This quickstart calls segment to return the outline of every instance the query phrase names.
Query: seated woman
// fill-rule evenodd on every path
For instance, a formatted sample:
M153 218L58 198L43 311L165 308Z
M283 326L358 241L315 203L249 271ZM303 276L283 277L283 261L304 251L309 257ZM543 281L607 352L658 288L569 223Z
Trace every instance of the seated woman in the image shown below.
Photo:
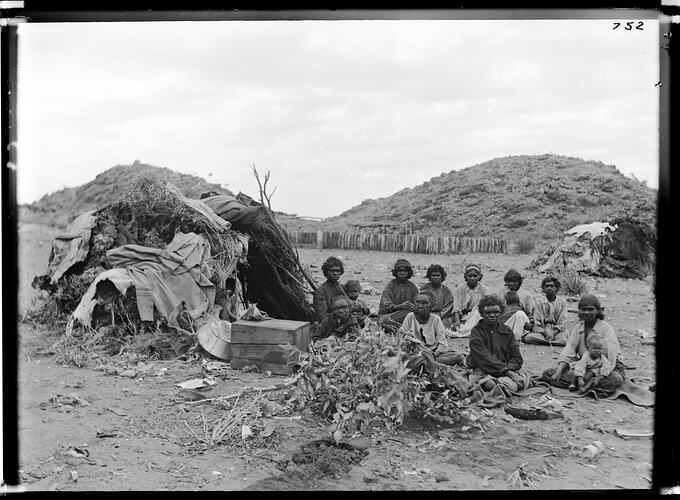
M503 323L512 329L517 339L520 339L524 334L526 330L531 331L533 326L534 300L533 296L530 292L520 289L524 279L517 270L511 269L504 275L505 289L498 292L498 294L504 306L506 305L506 292L512 292L516 293L519 300L520 308L507 318Z
M523 362L518 343L511 328L499 321L504 307L500 298L492 294L482 297L478 305L478 309L482 318L472 329L469 342L470 350L467 360L467 365L472 371L469 377L470 382L479 384L486 390L490 390L499 385L507 391L514 392L527 388L530 382L530 377L528 373L521 370Z
M329 311L313 333L313 340L322 339L332 336L351 339L361 332L361 328L357 320L350 312L350 300L345 296L337 296L331 300Z
M604 315L599 301L594 295L586 294L580 297L578 304L578 313L579 321L566 331L566 344L559 357L557 367L548 369L543 372L541 379L556 387L567 388L576 382L574 376L574 366L587 352L587 343L589 335L596 334L601 338L604 345L604 353L610 365L614 367L612 371L591 386L598 394L606 396L612 394L621 384L625 378L624 366L618 358L620 353L620 346L614 330L610 324L604 321Z
M318 321L322 321L326 315L331 301L337 296L342 295L346 295L344 289L339 283L339 278L344 272L344 266L341 260L335 257L331 256L322 264L322 271L327 280L322 285L317 288L313 295L313 305Z
M481 280L483 276L480 266L473 264L469 264L465 266L464 274L465 284L456 286L453 292L454 297L452 329L454 330L458 329L463 332L469 332L477 323L482 318L479 314L477 306L483 296L490 294L489 288L482 284Z
M385 328L391 330L396 331L402 324L406 316L415 309L414 301L418 293L418 288L409 280L413 275L413 270L411 265L406 259L398 259L392 270L392 274L395 278L389 282L382 293L378 311L378 323Z
M436 362L447 365L455 365L464 362L464 355L450 349L447 345L444 324L438 315L430 313L435 299L430 291L420 291L415 299L415 308L413 312L409 312L404 320L400 331L410 335L422 342L424 347L430 352ZM410 360L408 367L414 372L425 363L425 359L422 355Z
M544 295L535 297L534 322L532 331L524 334L521 341L527 344L546 345L552 345L562 347L566 345L566 339L564 330L567 319L567 303L565 299L556 295L561 286L560 282L556 277L548 276L542 280L541 287Z
M421 286L421 291L430 291L434 298L434 304L431 312L440 317L445 328L450 328L453 321L453 309L454 299L452 291L443 283L447 274L443 267L438 264L432 264L427 268L426 277L430 281Z
M363 300L359 297L361 290L361 286L358 280L350 280L345 283L343 287L350 301L350 313L355 316L361 328L365 327L365 318L370 315L370 309Z

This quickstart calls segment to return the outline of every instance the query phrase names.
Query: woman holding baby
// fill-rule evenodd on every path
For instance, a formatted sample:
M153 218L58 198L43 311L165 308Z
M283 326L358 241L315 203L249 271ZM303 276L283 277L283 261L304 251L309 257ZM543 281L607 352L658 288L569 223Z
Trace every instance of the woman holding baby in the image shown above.
M604 396L611 394L618 388L625 379L624 366L619 359L620 349L619 342L612 326L604 320L604 315L599 301L594 295L584 294L578 302L578 311L579 321L566 332L566 344L558 359L558 367L544 370L541 379L556 387L569 388L583 393L591 389Z

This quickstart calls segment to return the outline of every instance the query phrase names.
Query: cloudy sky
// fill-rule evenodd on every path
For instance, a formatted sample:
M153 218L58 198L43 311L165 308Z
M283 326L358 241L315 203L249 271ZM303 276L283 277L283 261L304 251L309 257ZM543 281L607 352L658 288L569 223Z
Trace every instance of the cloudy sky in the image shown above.
M507 155L554 153L605 162L658 187L658 22L645 19L644 30L612 30L612 20L374 20L366 21L265 21L24 24L19 30L17 195L19 203L29 203L61 188L84 184L114 165L138 161L197 175L257 198L257 186L249 165L254 164L260 172L271 171L272 207L285 212L320 217L336 215L368 198L386 197L403 188L416 186L439 174Z

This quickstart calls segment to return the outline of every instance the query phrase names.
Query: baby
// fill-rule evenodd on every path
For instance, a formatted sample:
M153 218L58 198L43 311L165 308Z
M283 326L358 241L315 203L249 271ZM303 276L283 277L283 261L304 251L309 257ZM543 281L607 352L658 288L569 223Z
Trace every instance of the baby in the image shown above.
M350 300L350 311L356 318L361 328L364 328L365 324L365 318L370 314L370 310L366 304L359 297L361 290L361 286L358 280L349 280L344 285L345 292Z
M575 363L574 368L574 382L568 387L572 391L577 389L580 394L586 393L592 386L597 384L601 379L611 373L612 367L608 359L604 354L604 344L601 337L596 334L592 333L587 337L586 344L587 351L583 355L580 360Z
M501 314L499 319L500 323L505 323L516 311L522 310L517 292L513 291L509 291L505 293L505 299L506 303L505 308Z

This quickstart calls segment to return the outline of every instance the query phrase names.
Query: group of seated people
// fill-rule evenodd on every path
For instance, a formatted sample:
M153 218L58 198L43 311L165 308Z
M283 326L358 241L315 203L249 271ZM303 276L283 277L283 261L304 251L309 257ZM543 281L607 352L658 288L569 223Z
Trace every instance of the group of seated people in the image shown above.
M468 263L464 270L465 283L451 289L443 284L447 274L441 265L435 264L428 267L426 275L429 281L419 289L410 279L414 269L406 259L398 259L392 270L393 277L382 293L376 320L386 332L409 334L420 341L436 362L446 365L468 366L470 381L489 389L499 386L511 392L519 391L529 386L531 375L522 369L523 361L518 343L563 347L556 366L544 371L540 379L555 386L584 393L592 388L603 395L614 392L625 379L624 366L618 359L620 350L618 340L612 326L605 321L599 300L594 295L584 294L578 302L578 321L567 327L567 304L565 298L556 295L561 285L554 276L544 277L541 286L544 295L534 297L530 292L521 289L523 279L520 273L513 269L504 274L505 288L495 292L480 282L483 276L480 266ZM360 283L354 279L342 285L338 282L344 271L343 262L335 257L329 257L321 267L326 280L314 293L313 305L319 322L314 334L316 339L332 336L350 339L362 329L371 309L359 298L361 290ZM468 357L448 347L447 333L461 331L460 337L469 335L470 352Z

